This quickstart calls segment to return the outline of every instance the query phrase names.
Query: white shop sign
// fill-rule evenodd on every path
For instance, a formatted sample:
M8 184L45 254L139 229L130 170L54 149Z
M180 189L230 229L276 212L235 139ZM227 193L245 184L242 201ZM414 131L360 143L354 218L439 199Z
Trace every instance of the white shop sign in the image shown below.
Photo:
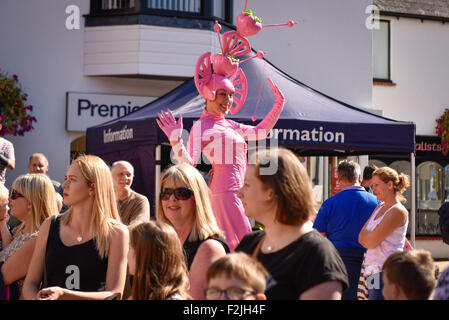
M139 109L145 105L156 99L156 97L132 96L120 95L98 94L83 93L67 92L66 131L84 131L89 127L93 126L112 120L130 113Z

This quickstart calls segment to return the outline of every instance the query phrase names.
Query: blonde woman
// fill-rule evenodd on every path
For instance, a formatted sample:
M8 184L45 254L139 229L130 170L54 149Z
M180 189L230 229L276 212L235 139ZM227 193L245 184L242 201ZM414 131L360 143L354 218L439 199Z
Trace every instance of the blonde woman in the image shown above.
M67 171L63 186L64 194L64 203L71 207L67 212L53 219L47 219L42 226L37 239L36 247L24 285L24 299L56 300L61 299L106 299L116 295L120 300L124 290L128 249L128 230L120 221L117 211L112 179L108 166L98 156L79 156L73 161ZM39 290L41 282L43 289Z
M23 283L35 246L39 228L46 218L58 213L56 193L50 179L45 174L26 174L20 176L13 182L9 199L10 200L11 214L18 219L21 223L13 229L12 234L8 231L7 222L9 217L7 212L8 196L8 191L4 186L0 186L0 199L2 202L2 212L0 215L0 228L2 236L2 251L0 251L1 274L4 286L9 287L9 297L4 297L11 300L18 299L20 295Z
M195 299L205 299L204 290L207 286L206 277L207 270L212 263L229 252L229 248L223 237L223 233L218 226L211 207L209 190L204 179L197 169L190 165L183 163L171 167L164 172L161 179L161 186L158 204L157 219L173 226L183 246L186 255L189 272L190 288L190 294Z
M393 169L388 167L382 167L373 172L372 182L373 192L376 196L378 200L382 201L374 210L371 216L366 222L359 235L359 241L367 250L364 263L365 267L364 271L364 275L367 279L367 283L373 284L372 289L368 288L369 295L368 300L384 300L382 293L383 286L382 277L382 268L384 263L391 254L397 251L402 251L404 247L408 222L408 212L401 202L405 202L405 198L401 195L409 185L409 177L403 173L399 174Z

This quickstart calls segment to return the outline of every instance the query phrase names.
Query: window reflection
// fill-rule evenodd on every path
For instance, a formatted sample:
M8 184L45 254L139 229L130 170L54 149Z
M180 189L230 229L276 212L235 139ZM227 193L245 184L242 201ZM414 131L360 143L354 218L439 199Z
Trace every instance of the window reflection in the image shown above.
M417 200L418 208L417 231L418 234L429 234L427 235L439 234L438 216L437 211L441 205L443 197L443 170L442 166L435 162L427 161L429 162L424 162L417 167Z
M449 165L446 165L444 169L444 197L445 201L449 201Z
M408 161L402 160L400 161L394 161L390 166L390 167L398 172L398 174L402 173L406 174L409 178L411 184L411 171L410 162ZM411 208L411 186L409 186L405 191L403 194L407 201L404 205L410 212Z

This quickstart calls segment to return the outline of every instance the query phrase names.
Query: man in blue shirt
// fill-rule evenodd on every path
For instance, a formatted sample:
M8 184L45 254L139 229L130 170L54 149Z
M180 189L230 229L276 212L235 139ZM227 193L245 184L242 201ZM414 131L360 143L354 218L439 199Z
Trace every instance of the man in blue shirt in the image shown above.
M318 213L314 223L314 227L331 241L337 249L347 269L349 281L349 287L342 295L342 300L357 300L357 290L363 258L366 250L358 241L359 233L379 202L375 196L367 192L360 184L360 167L356 162L345 160L340 162L337 169L338 181L342 187L342 191L325 201L322 205Z

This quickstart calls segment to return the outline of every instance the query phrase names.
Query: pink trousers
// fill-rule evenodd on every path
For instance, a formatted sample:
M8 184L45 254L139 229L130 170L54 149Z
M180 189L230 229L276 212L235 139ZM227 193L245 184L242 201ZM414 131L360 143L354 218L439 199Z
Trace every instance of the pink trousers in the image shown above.
M251 227L248 219L245 215L243 206L241 201L237 196L237 192L222 192L218 193L212 193L211 196L212 208L220 229L224 231L226 240L231 252L233 252L245 234L251 231Z

